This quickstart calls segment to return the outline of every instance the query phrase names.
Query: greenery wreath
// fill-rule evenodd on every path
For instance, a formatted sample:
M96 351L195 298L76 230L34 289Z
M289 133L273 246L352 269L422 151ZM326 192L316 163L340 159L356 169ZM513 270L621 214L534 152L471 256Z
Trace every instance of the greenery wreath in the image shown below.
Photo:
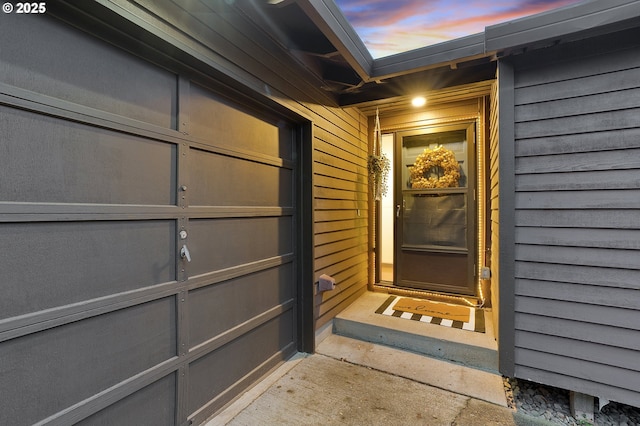
M411 189L417 189L458 187L460 176L460 168L453 152L441 146L432 150L427 147L422 154L418 155L413 166L409 168L411 181Z

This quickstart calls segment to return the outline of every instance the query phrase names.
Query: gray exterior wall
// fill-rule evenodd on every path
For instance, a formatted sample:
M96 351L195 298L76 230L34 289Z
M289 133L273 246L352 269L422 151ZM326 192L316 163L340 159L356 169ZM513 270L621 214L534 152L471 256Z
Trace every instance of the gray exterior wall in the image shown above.
M601 37L539 50L502 60L500 76L500 162L500 251L501 320L500 325L501 369L506 374L640 407L640 221L640 43L640 30L633 29ZM505 180L509 171L513 171L512 187ZM508 309L513 302L513 316Z

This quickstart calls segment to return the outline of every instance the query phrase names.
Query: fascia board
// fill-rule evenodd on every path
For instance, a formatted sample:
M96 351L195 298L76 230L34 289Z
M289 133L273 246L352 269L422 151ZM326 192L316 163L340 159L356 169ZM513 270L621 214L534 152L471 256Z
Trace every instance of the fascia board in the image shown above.
M374 60L372 78L375 79L388 78L397 75L404 74L408 71L418 71L448 64L454 64L459 61L472 59L485 56L485 40L484 33L476 34L429 46L381 58Z
M592 30L596 31L603 26L612 25L640 16L640 0L593 0L571 6L491 26L485 28L486 51L492 52L507 50L517 47L570 36L576 33Z
M336 48L358 75L364 80L369 80L372 72L373 58L364 44L353 28L346 19L333 0L299 0L298 4L329 40Z

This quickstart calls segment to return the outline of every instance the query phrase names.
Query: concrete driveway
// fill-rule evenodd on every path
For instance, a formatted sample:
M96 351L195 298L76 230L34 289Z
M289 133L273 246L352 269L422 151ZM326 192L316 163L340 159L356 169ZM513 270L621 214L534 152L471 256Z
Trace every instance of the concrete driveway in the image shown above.
M278 425L471 425L543 425L548 423L519 415L507 407L501 377L484 376L488 373L428 358L409 352L338 336L332 335L320 343L316 355L299 354L290 360L263 381L205 424L205 426L227 425L234 426Z

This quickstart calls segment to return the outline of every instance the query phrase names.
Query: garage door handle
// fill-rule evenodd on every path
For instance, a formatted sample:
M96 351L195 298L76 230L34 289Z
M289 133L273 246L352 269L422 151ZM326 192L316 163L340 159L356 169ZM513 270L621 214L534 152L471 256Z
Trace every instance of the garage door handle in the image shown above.
M185 257L188 262L191 262L191 258L190 253L186 245L183 245L180 251L180 254L181 258L185 259Z

